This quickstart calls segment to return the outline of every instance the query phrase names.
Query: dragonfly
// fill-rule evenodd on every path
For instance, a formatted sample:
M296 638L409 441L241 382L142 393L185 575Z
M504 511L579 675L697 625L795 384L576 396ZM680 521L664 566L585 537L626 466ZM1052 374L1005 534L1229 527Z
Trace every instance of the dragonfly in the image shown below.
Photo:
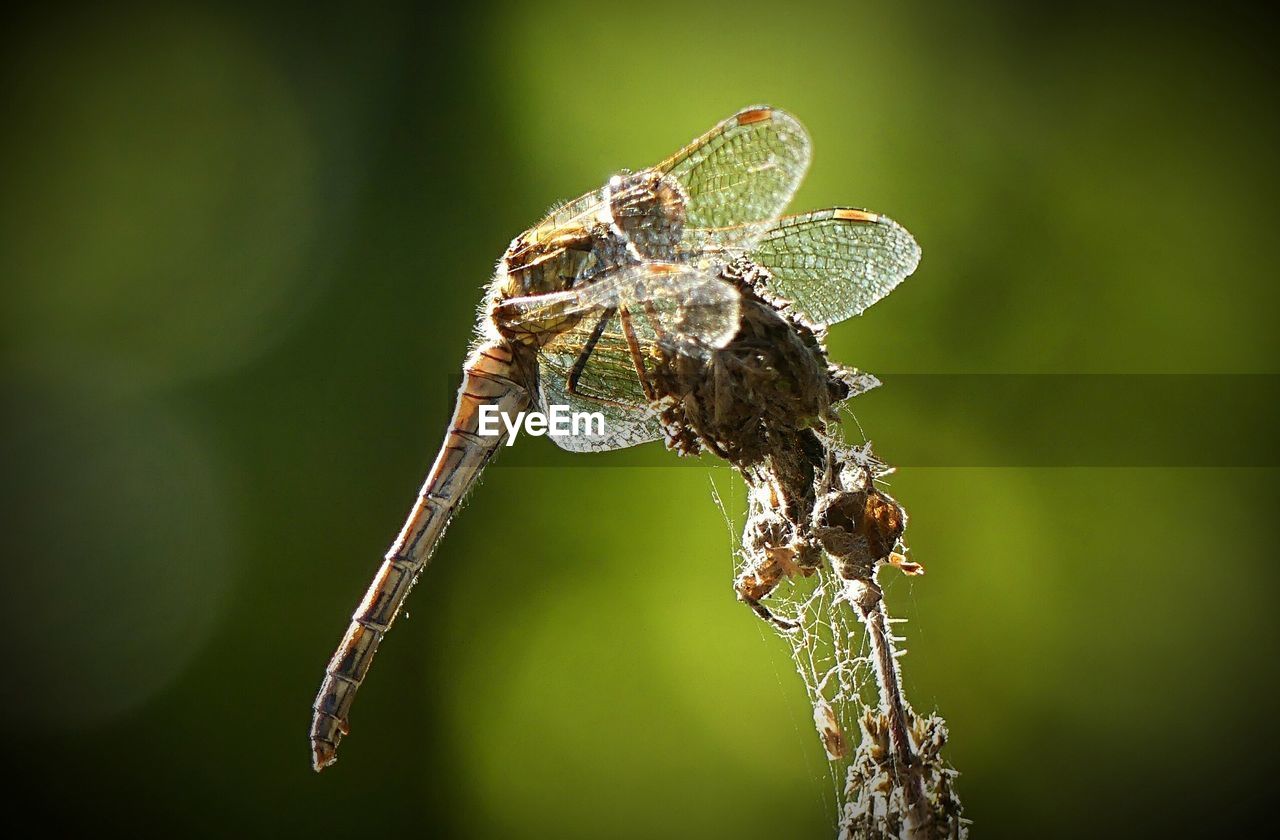
M783 216L810 163L811 143L803 126L787 112L767 106L752 106L739 111L655 166L616 174L601 187L558 207L511 242L491 279L445 437L406 521L371 582L329 664L314 704L310 738L313 768L318 771L333 763L356 695L379 647L463 498L497 450L502 437L481 434L481 410L488 406L511 416L530 407L564 406L601 412L606 420L603 432L552 437L564 449L581 452L612 450L663 439L657 401L646 367L657 354L681 353L702 360L731 343L738 328L744 291L724 277L723 267L744 258L765 271L768 298L816 331L858 314L890 292L917 267L921 251L910 234L890 218L867 210L842 207Z

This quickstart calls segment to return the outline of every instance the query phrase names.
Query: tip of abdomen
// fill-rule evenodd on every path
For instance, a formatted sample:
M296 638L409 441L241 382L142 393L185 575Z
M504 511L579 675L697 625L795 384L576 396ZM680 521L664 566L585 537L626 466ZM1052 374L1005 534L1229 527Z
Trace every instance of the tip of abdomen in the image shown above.
M318 773L327 767L336 762L336 746L327 742L314 739L312 741L312 762L314 771Z
M329 714L318 712L313 718L310 735L313 768L317 773L336 762L336 749L341 738L347 731L347 726L343 721Z

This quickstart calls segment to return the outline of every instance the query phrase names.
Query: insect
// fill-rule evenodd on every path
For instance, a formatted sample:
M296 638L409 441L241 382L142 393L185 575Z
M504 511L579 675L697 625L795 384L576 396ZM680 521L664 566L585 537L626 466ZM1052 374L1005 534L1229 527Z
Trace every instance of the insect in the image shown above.
M602 451L645 443L665 436L652 376L653 360L674 355L697 362L730 344L738 331L744 290L726 277L726 266L749 264L766 287L759 290L815 331L857 314L890 292L919 262L919 248L908 232L888 218L865 210L839 208L781 217L808 167L811 146L803 126L782 110L757 105L738 112L656 166L611 177L604 186L565 204L511 242L491 281L446 435L412 510L369 587L329 665L314 705L310 732L313 766L318 771L334 762L356 692L366 676L379 643L390 628L461 499L499 447L502 438L480 435L479 418L482 405L512 415L534 404L545 411L554 404L603 413L604 433L554 437L559 446L575 451Z

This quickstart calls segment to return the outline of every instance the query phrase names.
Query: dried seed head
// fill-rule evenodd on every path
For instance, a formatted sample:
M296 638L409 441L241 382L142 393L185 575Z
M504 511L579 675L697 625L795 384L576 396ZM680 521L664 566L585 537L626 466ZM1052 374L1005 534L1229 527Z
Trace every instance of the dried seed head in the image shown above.
M905 528L906 514L893 498L872 486L867 490L831 492L819 499L814 509L813 532L824 548L836 559L842 577L853 580L863 575L877 563L888 560Z
M829 760L834 761L843 760L851 754L848 741L839 725L835 712L825 700L820 699L814 705L814 724L822 740L825 751Z

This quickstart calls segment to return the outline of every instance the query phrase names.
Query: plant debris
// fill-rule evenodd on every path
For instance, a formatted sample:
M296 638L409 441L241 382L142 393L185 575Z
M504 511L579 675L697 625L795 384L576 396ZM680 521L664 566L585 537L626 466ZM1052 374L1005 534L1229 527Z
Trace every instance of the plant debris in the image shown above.
M843 443L837 409L841 402L878 384L874 377L829 362L821 333L790 314L786 301L764 295L769 273L741 257L723 269L722 276L743 291L742 326L727 347L701 353L661 353L651 374L668 446L685 455L708 450L732 464L748 484L748 514L741 541L736 595L787 639L813 705L815 726L829 760L844 780L837 785L840 838L961 838L968 832L954 785L956 774L940 757L948 733L941 717L916 715L902 694L899 658L877 573L887 565L911 575L924 574L923 566L909 559L904 537L908 517L902 506L878 485L893 470L873 454L870 443L853 448Z

